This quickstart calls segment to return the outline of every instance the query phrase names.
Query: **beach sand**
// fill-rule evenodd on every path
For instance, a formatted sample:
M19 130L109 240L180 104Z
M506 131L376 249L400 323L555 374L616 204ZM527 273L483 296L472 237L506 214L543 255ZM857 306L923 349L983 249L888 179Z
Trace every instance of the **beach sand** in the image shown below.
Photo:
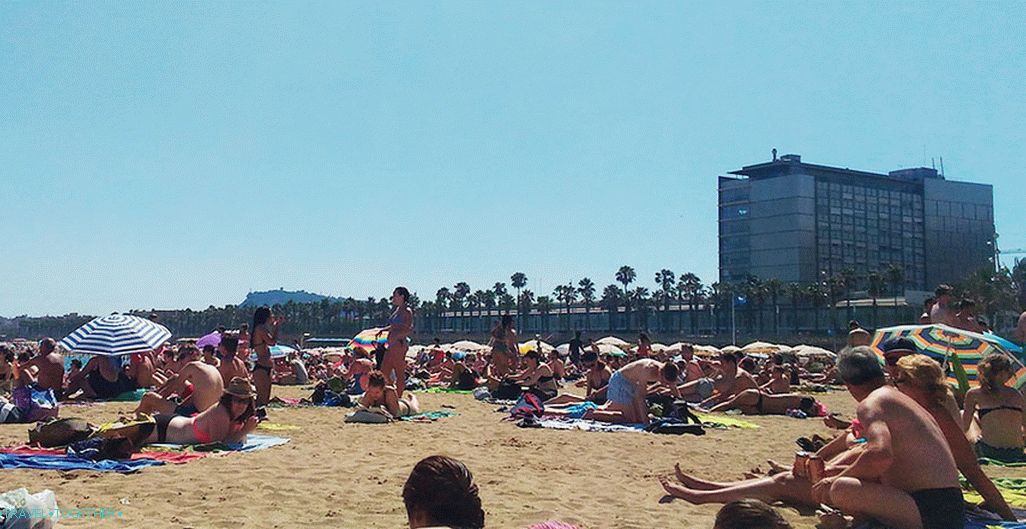
M293 432L260 432L292 438L289 444L257 452L220 454L185 464L148 468L134 474L21 470L0 470L0 491L24 486L32 490L53 489L62 508L113 508L121 511L121 518L102 520L63 520L60 527L147 528L297 528L405 528L406 516L401 497L402 486L415 463L427 455L442 454L460 459L471 469L480 488L488 527L514 528L553 518L591 528L711 528L718 505L694 506L680 500L667 501L657 477L672 474L675 461L686 470L714 480L734 480L755 466L765 470L767 457L790 464L797 436L829 433L820 420L801 420L784 417L749 417L762 428L755 430L709 430L706 436L584 432L517 428L492 406L465 395L417 394L426 411L452 405L459 415L428 423L398 423L383 425L342 424L345 408L289 408L269 410L271 422L301 427ZM113 420L134 407L129 402L62 407L61 417L82 417L96 423ZM836 391L820 396L833 411L851 414L855 404L845 391ZM26 425L0 425L0 445L9 445L27 442ZM816 523L812 512L783 507L779 508L796 527L811 528ZM274 387L276 396L306 397L309 389ZM992 475L1026 477L1026 469L986 469Z

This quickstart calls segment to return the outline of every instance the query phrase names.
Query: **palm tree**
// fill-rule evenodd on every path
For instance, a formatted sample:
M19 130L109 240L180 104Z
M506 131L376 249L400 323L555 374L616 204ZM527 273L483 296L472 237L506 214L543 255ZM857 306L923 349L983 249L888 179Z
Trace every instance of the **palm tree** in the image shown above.
M644 287L638 287L631 291L629 297L633 306L637 307L639 326L639 330L648 331L648 315L650 298L650 294L648 289Z
M552 299L548 296L539 296L536 301L536 305L542 318L542 323L541 327L543 332L548 330L548 316L552 308Z
M512 310L516 302L513 297L513 296L508 293L503 293L498 299L498 306L503 312L508 313ZM533 300L533 294L530 293L530 291L524 291L525 294L531 294Z
M489 294L482 290L477 290L468 296L469 306L472 318L470 322L470 330L473 331L475 319L480 324L481 309L486 304L486 298L490 298ZM476 318L473 317L475 310L477 313Z
M486 311L485 325L483 329L489 328L489 323L488 321L491 315L491 311L496 308L497 304L499 303L503 296L509 296L504 290L501 295L497 295L494 290L485 290L486 296L484 300L484 307Z
M786 285L786 292L791 301L793 330L793 334L797 335L799 332L799 305L805 293L802 285L797 282L791 282Z
M763 282L757 277L753 275L749 275L742 286L742 292L745 294L748 317L748 326L750 329L754 328L756 333L762 332L762 310L765 299L765 287ZM758 312L753 316L753 308Z
M846 316L848 320L853 320L853 315L851 302L852 292L858 287L859 277L854 269L850 267L846 267L839 272L846 301Z
M595 300L595 286L591 279L586 277L582 279L578 282L578 291L585 306L585 331L590 330L590 320L591 308Z
M530 289L525 289L519 293L516 302L519 308L518 310L524 314L529 316L531 310L535 303L535 295ZM521 328L521 332L527 329Z
M807 286L806 293L812 305L814 314L814 332L820 332L820 309L825 301L831 297L829 283L821 282L813 282Z
M442 327L444 327L444 314L446 310L450 305L452 297L450 290L446 287L442 287L436 291L436 303L439 315L442 319Z
M626 323L626 330L630 331L630 315L631 305L628 287L636 278L636 272L632 267L625 265L620 267L615 276L616 281L623 284L624 299L625 303Z
M609 332L614 332L614 319L619 307L620 302L623 296L622 290L614 284L610 284L605 287L600 302L603 308L607 309Z
M517 272L511 275L511 284L517 291L517 297L518 303L521 298L521 289L526 286L528 278L523 272ZM518 310L518 328L523 328L523 320L522 315L523 309L522 305Z
M666 318L669 311L669 304L674 290L676 278L674 272L668 269L663 269L655 274L655 282L659 288L659 293L663 307L663 314L660 325L661 329L665 330L667 326Z
M566 329L568 333L571 329L571 306L577 301L577 290L571 281L564 288L564 300L566 307Z
M872 272L867 275L867 293L872 299L872 319L874 328L878 327L879 323L878 314L878 298L886 293L886 280L879 272Z
M557 285L554 289L552 297L558 302L566 304L566 285ZM559 329L559 311L557 306L557 321L556 328Z
M779 298L784 292L784 285L780 280L773 278L766 281L764 285L765 291L770 297L773 312L774 330L774 336L779 336L779 306L778 302Z
M463 311L464 305L464 301L472 290L466 282L459 282L454 287L452 297L452 301L455 309L459 310L460 316L461 330L466 330L466 324L464 320L465 315Z
M899 265L891 263L887 266L884 273L885 274L887 283L891 286L891 294L896 298L902 295L901 290L905 283L905 273L903 268Z
M686 300L689 308L688 314L690 323L691 335L697 334L697 306L703 287L700 278L694 273L688 272L683 274L678 278L677 289L678 295L681 300Z

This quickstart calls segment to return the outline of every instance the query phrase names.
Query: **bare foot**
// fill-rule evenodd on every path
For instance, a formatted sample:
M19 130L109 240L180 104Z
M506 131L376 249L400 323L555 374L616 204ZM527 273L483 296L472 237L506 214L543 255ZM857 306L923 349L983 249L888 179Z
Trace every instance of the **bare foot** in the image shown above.
M686 487L696 490L716 490L723 487L723 485L694 478L684 473L678 462L675 466L675 477Z
M766 460L770 468L768 475L774 475L785 472L790 471L791 467L783 465L773 460Z
M828 511L817 511L818 519L817 529L847 529L849 526L848 521L841 512L832 509Z
M665 491L672 496L696 504L703 503L700 499L700 491L695 491L673 483L666 477L661 477L660 481Z

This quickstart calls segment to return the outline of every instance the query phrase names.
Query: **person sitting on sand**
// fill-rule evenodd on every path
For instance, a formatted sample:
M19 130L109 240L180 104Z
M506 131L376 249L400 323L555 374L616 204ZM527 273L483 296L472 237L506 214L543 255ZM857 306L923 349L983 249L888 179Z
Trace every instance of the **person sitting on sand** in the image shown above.
M97 356L92 357L77 376L70 379L66 395L70 395L81 390L81 397L88 399L112 399L124 392L134 390L134 384L123 370L121 356Z
M62 354L57 350L55 341L50 338L45 338L39 342L39 348L35 357L20 365L24 373L34 371L34 383L41 390L51 389L58 400L62 400L63 396L64 372L64 359Z
M555 405L576 404L586 401L593 402L600 405L606 402L606 393L608 384L613 372L598 356L594 351L588 350L583 353L581 357L582 366L587 370L584 377L574 384L578 387L584 387L586 391L585 397L581 397L567 393L562 394L544 403L546 407Z
M364 393L366 386L366 377L371 371L375 370L375 362L371 360L367 351L358 348L353 351L353 359L345 375L350 379L350 386L345 393L351 395L356 395Z
M613 423L646 424L650 423L646 398L649 392L649 383L669 388L674 397L680 397L676 384L676 379L679 371L676 365L671 362L663 363L650 359L639 359L624 366L612 374L607 387L607 402L598 408L587 412L583 418Z
M1006 385L1013 375L1012 365L1007 357L999 353L993 353L982 359L977 366L978 380L981 385L966 392L962 421L964 429L972 434L978 455L999 461L1009 463L1026 461L1024 450L1024 426L1026 426L1026 400L1020 392Z
M380 407L386 410L394 417L400 417L418 414L420 410L419 404L415 394L408 391L401 399L395 387L390 385L386 385L384 374L376 369L367 374L367 386L363 397L360 401L360 405L366 408Z
M777 364L772 364L764 367L764 371L769 371L769 380L764 384L760 386L760 390L765 393L772 394L785 394L790 392L791 382L790 372L785 366Z
M216 349L213 345L207 344L202 349L202 360L203 362L216 368L220 365L220 359L215 355Z
M259 422L255 414L255 390L248 380L238 377L231 380L216 404L195 416L167 415L155 415L156 427L146 440L146 443L203 444L218 442L231 443L244 443L247 435L255 430Z
M445 456L435 455L426 458L417 463L404 485L402 495L407 514L410 529L444 528L481 529L485 528L485 516L478 490L471 473L463 463Z
M547 363L552 370L553 375L558 383L566 379L567 375L566 369L566 365L560 357L558 351L552 349L547 356Z
M664 489L673 496L695 503L724 503L745 498L756 498L767 502L784 501L814 506L823 502L859 519L870 518L895 529L961 529L965 523L963 499L954 459L942 432L928 412L913 400L888 384L875 354L868 347L855 347L839 354L837 365L848 390L857 401L858 428L855 433L825 446L817 454L827 462L822 479L812 484L805 468L798 468L799 474L787 471L772 476L733 483L717 483L694 478L677 469L678 484L662 479Z
M792 529L791 525L771 506L757 499L742 499L725 504L717 513L714 524L713 529Z
M1008 504L990 479L982 470L977 459L977 454L963 432L956 406L953 410L950 404L955 400L946 382L943 369L936 361L924 355L915 354L902 357L897 362L895 375L893 381L898 390L911 398L930 413L940 428L951 450L958 469L970 484L984 499L986 508L1000 515L1003 519L1012 521L1016 519Z
M243 359L239 357L239 338L232 335L227 335L222 337L218 350L221 355L221 362L218 369L223 382L226 386L233 378L239 377L249 381L250 375L248 367Z
M526 393L532 393L544 402L557 396L558 388L553 371L548 364L542 361L541 354L536 350L530 350L524 356L524 370L513 377L514 381L528 387Z
M126 369L127 377L132 380L137 388L149 388L158 385L158 379L155 375L156 370L153 364L152 358L149 353L137 353L130 355L129 364Z
M716 378L706 377L679 386L679 392L685 399L691 401L700 400L703 407L712 407L721 402L728 400L743 391L750 389L757 389L758 385L751 374L738 366L738 357L736 353L724 353L719 356L717 365L719 374Z
M203 361L198 350L192 345L182 348L179 355L189 361L174 378L158 390L145 393L136 409L135 413L191 416L200 413L217 404L224 391L224 384L221 374L217 369ZM177 395L184 398L178 403L168 398L172 395Z

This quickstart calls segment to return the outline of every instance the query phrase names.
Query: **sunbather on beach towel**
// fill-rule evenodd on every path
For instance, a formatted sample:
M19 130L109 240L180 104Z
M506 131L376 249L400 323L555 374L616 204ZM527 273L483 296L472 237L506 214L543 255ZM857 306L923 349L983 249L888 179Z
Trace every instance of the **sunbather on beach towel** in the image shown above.
M394 417L408 416L420 413L419 403L414 393L408 391L401 399L395 387L386 385L384 374L380 371L374 370L367 375L367 385L365 393L359 404L366 408L383 407Z
M821 407L813 397L797 394L770 394L757 389L749 389L738 394L729 400L710 409L711 412L723 412L737 408L747 415L783 415L793 409L801 410L807 417L818 416Z
M649 424L648 408L645 399L648 393L650 383L669 388L674 397L679 397L676 382L679 371L676 365L670 362L663 363L650 359L640 359L626 365L615 372L610 379L607 389L607 402L597 409L588 411L583 418L612 423ZM564 411L554 414L565 414Z
M217 442L234 443L244 443L247 435L256 429L258 422L255 412L255 390L248 380L237 377L231 381L216 405L195 416L189 417L174 415L156 415L156 430L146 439L147 443L202 444Z

